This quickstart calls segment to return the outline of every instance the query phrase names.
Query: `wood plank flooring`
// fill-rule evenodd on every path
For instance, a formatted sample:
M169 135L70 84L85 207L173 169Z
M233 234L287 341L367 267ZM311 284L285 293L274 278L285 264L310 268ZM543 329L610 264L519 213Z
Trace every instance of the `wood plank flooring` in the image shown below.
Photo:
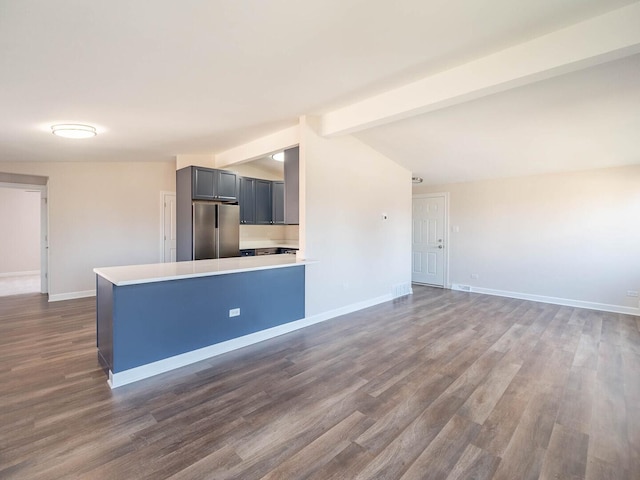
M0 479L314 479L477 479L599 479L640 480L640 318L545 304L416 286L414 295L341 317L191 366L111 391L95 357L95 298L49 303L39 294L0 298Z

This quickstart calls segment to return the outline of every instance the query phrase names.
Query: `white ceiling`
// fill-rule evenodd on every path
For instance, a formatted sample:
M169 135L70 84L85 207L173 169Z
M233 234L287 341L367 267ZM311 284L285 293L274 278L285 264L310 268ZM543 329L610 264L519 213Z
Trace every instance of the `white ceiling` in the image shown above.
M176 154L216 153L296 123L299 115L324 113L335 108L634 2L627 0L544 0L517 2L510 0L320 0L315 2L295 0L166 0L90 2L79 0L45 2L40 0L0 1L0 161L76 161L91 160L160 161L173 159ZM633 155L633 147L625 133L638 124L631 112L639 97L632 81L639 63L636 58L595 68L592 81L590 70L512 91L357 134L364 140L427 178L456 179L472 165L485 165L478 174L512 175L514 152L522 164L534 157L555 164L552 154L561 152L584 158L576 146L582 136L586 151ZM78 142L54 137L48 130L51 123L84 122L99 127L99 136ZM598 122L593 113L606 107L608 123ZM584 139L584 131L597 132L599 137ZM591 124L574 124L587 118ZM616 85L607 90L607 81Z
M623 59L551 79L361 132L356 136L382 153L390 157L424 179L426 184L442 184L484 179L617 166L640 163L640 54Z

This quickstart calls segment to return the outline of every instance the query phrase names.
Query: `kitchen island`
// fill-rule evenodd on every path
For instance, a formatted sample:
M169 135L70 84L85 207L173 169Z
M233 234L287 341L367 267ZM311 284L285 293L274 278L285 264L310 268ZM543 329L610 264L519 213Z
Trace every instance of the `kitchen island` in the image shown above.
M97 337L98 359L108 376L109 385L113 388L139 380L301 328L300 322L305 318L305 265L313 262L298 259L293 255L271 255L259 257L242 257L157 264L96 268L97 286Z

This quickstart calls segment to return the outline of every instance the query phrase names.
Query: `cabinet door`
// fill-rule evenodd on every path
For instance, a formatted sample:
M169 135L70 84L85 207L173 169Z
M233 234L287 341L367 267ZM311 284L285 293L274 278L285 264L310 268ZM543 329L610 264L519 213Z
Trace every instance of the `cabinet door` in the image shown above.
M255 184L256 180L252 178L240 177L240 194L239 198L240 214L240 224L255 224L256 220L255 201L256 203L255 190Z
M236 174L232 172L221 170L216 170L216 178L215 193L217 199L228 201L236 201L238 196L237 189L237 183Z
M267 180L255 179L255 193L256 199L255 206L256 224L272 224L272 182Z
M284 182L272 182L272 218L274 224L285 224L284 201Z
M211 200L215 199L215 171L210 169L194 167L192 171L192 198L195 199Z

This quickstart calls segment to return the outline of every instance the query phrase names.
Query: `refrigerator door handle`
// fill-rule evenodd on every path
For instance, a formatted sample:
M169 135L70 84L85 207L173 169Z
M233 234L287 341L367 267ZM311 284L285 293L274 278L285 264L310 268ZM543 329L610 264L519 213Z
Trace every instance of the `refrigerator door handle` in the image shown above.
M215 258L218 259L220 258L220 227L219 223L220 215L220 205L216 205L215 208L214 240Z
M192 203L192 256L192 260L196 260L195 259L196 248L195 250L196 243L196 225L195 208L196 208L194 203Z

